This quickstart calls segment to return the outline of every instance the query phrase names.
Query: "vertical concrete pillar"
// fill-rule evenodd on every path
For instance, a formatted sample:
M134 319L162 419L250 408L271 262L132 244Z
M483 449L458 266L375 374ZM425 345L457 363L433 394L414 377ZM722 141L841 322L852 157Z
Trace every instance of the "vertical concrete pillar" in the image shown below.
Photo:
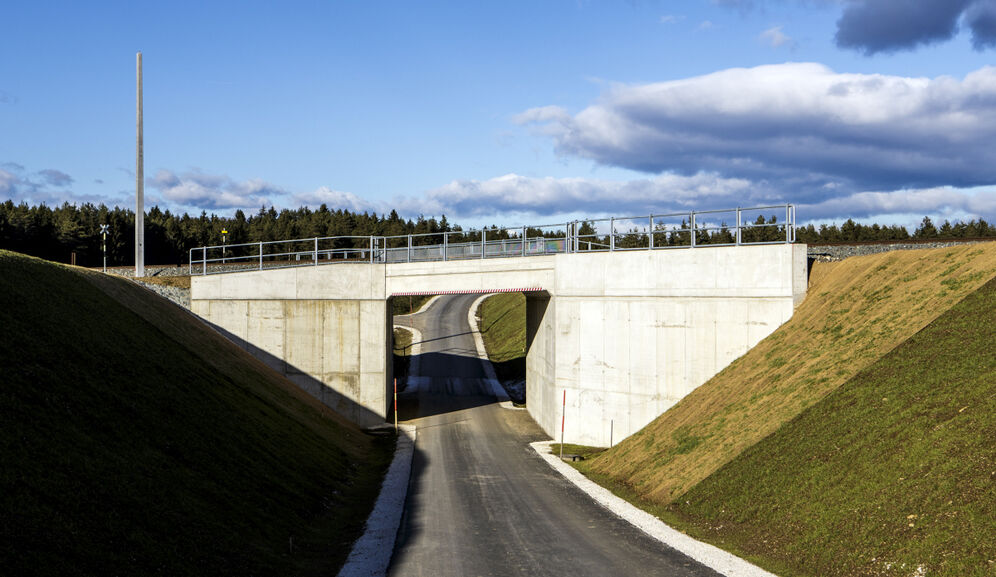
M555 298L546 292L526 292L526 392L527 408L530 414L545 431L553 430L558 417L558 409L556 385L556 333Z

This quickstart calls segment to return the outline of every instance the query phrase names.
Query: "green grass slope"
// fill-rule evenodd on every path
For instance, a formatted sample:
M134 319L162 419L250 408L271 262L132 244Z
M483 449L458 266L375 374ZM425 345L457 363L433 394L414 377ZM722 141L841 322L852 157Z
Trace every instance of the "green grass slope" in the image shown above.
M526 299L523 293L496 293L483 301L478 310L482 338L489 358L492 362L498 378L504 382L525 378L526 368L525 348L526 342Z
M784 576L996 576L996 278L947 311L921 331L784 426L690 490L670 508L693 533L753 557Z
M129 281L0 251L0 575L279 575L335 573L370 509L391 452L390 439L373 439L335 415L181 309Z
M996 275L996 243L951 248L885 253L819 265L812 272L808 294L791 319L755 347L636 434L585 463L585 471L604 482L621 487L645 503L660 506L679 499L694 486L871 365Z

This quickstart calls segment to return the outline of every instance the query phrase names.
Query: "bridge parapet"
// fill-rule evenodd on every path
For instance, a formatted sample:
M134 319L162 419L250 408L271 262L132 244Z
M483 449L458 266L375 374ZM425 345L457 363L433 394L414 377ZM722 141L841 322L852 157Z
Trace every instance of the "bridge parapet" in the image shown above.
M357 263L377 264L431 262L543 256L574 253L678 249L687 248L788 243L795 242L795 207L783 205L638 216L577 220L566 223L472 230L456 230L394 236L335 236L208 246L189 249L190 275L201 275L330 264ZM782 222L772 212L783 212Z

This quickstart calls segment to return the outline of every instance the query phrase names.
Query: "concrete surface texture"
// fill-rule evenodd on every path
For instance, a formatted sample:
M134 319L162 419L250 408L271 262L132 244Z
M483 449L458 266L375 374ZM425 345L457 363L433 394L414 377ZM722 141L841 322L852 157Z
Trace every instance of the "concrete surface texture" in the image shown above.
M427 315L417 315L412 323L423 334L420 387L401 394L400 415L405 423L417 425L419 431L404 516L388 574L401 576L534 575L572 575L576 577L614 575L717 576L716 572L653 539L605 509L550 468L527 444L547 437L525 411L502 409L490 393L486 374L476 354L472 331L466 320L475 295L462 295L443 298Z
M802 245L772 245L672 251L664 254L654 252L598 253L583 259L563 259L556 262L556 286L530 347L540 340L538 354L527 357L527 407L545 431L559 440L562 419L567 442L606 447L636 432L747 351L791 317L795 304L802 301L806 286L806 252ZM552 375L553 387L536 387L534 383L549 383Z
M191 309L331 406L365 425L386 417L390 401L391 339L388 299L392 294L419 292L484 292L505 289L542 289L527 293L527 404L530 413L548 434L559 438L563 393L567 390L566 441L605 447L635 432L760 341L788 319L805 294L807 275L806 246L776 244L672 250L565 254L540 257L391 264L345 264L258 271L192 278Z
M391 397L392 366L390 362L391 330L390 316L385 299L267 300L263 299L191 300L191 310L213 325L229 338L328 406L362 426L375 426L385 421Z

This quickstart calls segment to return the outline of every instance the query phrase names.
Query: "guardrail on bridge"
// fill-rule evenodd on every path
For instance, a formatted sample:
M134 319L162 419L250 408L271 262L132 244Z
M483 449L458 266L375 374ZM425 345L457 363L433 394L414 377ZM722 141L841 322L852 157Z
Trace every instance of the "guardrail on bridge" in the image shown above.
M787 243L795 242L795 206L781 205L641 216L578 220L560 224L462 230L392 236L335 236L208 246L193 248L189 251L189 272L196 275L342 263L393 263L522 257L553 254L612 251L684 249L702 247ZM784 219L780 223L770 210L784 211Z

